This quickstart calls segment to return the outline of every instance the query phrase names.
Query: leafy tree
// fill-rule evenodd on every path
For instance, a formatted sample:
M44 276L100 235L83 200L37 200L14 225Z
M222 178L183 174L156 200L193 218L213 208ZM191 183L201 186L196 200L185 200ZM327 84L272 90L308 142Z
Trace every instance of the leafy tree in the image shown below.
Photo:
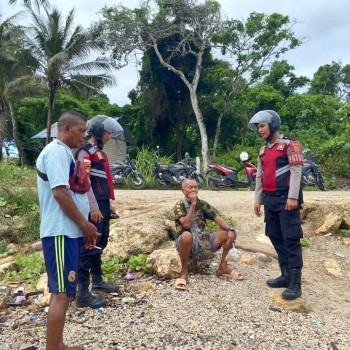
M320 67L319 68L314 75L313 79L311 81L311 85L309 91L311 94L334 95L338 96L339 99L350 99L350 64L343 66L339 63L333 61L332 64L327 64Z
M47 143L50 139L50 129L57 91L61 88L69 90L74 94L81 95L88 91L92 91L98 94L104 85L113 83L112 77L107 73L111 68L109 64L104 58L100 57L93 61L86 61L93 51L98 51L99 47L83 29L80 25L73 28L74 10L70 11L67 18L63 18L61 13L55 8L51 10L45 9L45 15L42 17L35 13L31 6L27 6L33 22L26 43L38 63L38 67L37 74L46 82L49 89L49 108L47 116Z

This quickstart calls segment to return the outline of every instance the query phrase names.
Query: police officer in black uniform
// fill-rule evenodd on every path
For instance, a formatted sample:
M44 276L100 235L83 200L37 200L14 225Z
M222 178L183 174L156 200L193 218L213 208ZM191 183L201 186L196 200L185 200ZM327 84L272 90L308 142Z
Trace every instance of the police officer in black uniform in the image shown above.
M300 187L303 159L302 149L299 142L282 136L279 132L281 121L277 112L270 110L264 110L255 114L251 119L248 126L252 130L256 130L266 143L260 150L258 161L258 166L256 183L254 211L257 216L261 216L261 204L264 205L266 228L266 234L270 239L277 253L281 272L281 277L267 280L268 286L272 288L287 288L281 293L284 299L292 300L301 296L301 272L303 265L301 241L303 234L301 226L300 211L302 200Z
M79 258L78 283L78 291L76 301L77 307L90 307L94 308L103 306L107 304L106 300L99 296L94 296L89 292L90 278L91 274L92 286L91 291L101 291L106 293L117 292L119 287L104 282L102 274L102 264L101 257L104 249L107 245L109 236L109 227L111 214L114 210L110 201L115 199L114 194L114 189L107 155L103 150L104 145L112 138L123 132L123 130L119 123L110 117L102 115L96 115L89 123L87 132L90 137L87 143L77 151L76 158L83 162L86 172L90 175L91 189L87 194L90 208L89 221L95 225L101 234L96 241L96 249L90 250L82 249Z

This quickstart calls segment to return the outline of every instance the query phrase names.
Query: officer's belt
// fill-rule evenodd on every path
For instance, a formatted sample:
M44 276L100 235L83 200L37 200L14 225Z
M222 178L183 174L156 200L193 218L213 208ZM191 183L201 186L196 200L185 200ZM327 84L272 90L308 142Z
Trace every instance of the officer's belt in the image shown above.
M264 191L264 194L268 196L281 196L288 195L288 191L274 191L276 192L268 191Z

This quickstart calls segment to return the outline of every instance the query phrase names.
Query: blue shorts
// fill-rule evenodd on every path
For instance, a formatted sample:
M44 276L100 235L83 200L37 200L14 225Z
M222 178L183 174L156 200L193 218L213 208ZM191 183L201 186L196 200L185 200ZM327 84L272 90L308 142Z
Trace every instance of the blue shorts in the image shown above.
M59 293L65 293L69 297L75 297L78 278L77 277L78 270L79 254L81 248L83 244L83 237L75 238L69 238L65 236L55 236L53 237L48 237L42 238L42 244L45 262L48 278L48 286L50 293L58 294Z

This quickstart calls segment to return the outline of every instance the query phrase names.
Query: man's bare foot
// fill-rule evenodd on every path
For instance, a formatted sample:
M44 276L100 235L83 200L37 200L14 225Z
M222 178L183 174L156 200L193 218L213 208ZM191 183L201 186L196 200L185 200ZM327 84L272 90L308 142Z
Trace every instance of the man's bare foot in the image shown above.
M220 274L228 274L228 275L230 274L232 270L231 270L226 266L219 266L218 270L216 271Z

